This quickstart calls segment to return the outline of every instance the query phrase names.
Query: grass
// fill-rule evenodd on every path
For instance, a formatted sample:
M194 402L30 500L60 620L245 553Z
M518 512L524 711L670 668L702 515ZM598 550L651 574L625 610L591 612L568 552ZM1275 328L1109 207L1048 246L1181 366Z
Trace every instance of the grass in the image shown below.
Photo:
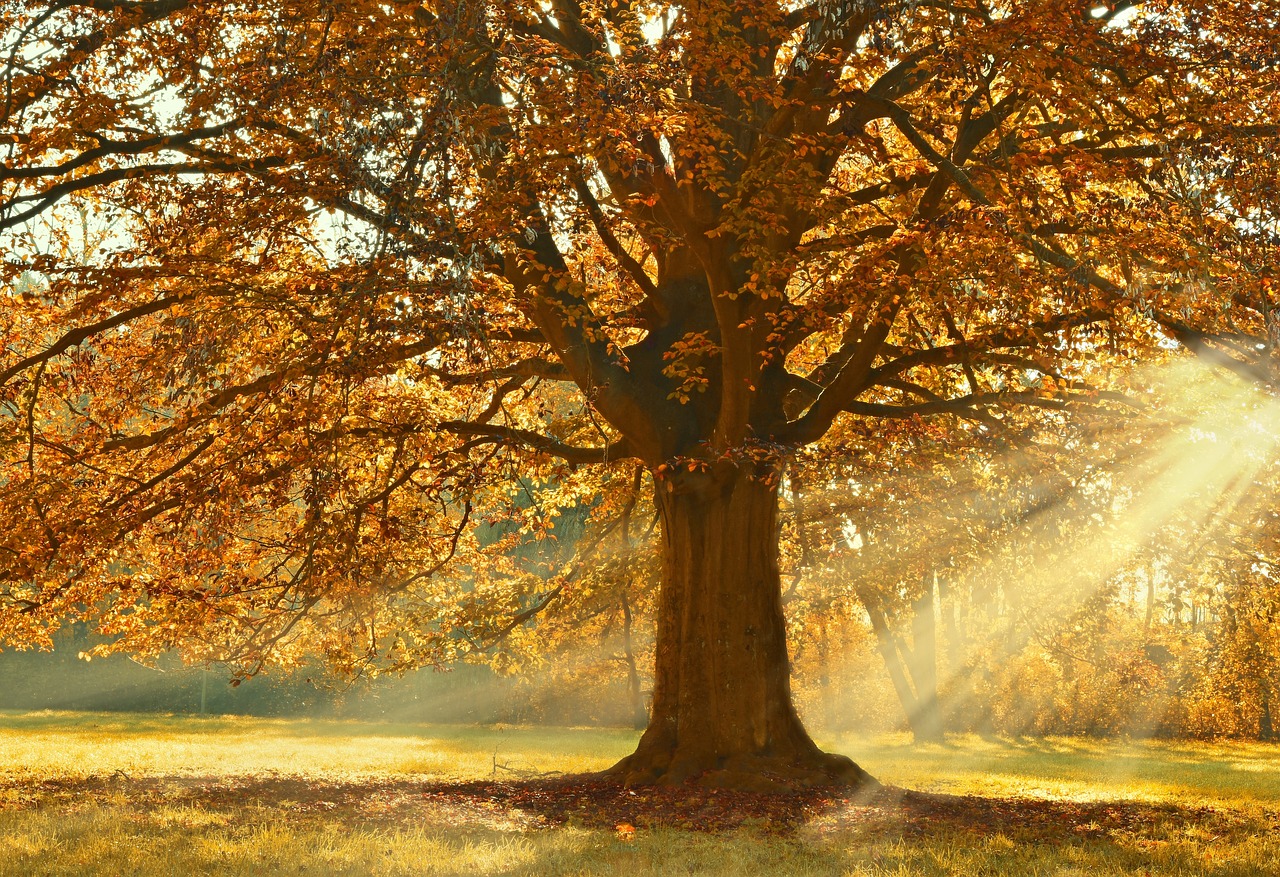
M1232 807L1266 805L1280 809L1280 745L1246 742L1124 741L1072 738L985 739L970 734L943 745L913 746L906 735L890 735L870 740L844 738L829 742L834 748L854 756L884 782L924 791L958 794L1016 795L1075 800L1128 800Z
M1059 877L1122 875L1245 877L1280 874L1280 748L1265 745L959 738L945 745L914 747L904 737L826 739L826 747L851 754L887 783L932 793L907 806L861 807L838 800L806 809L804 820L783 831L758 818L737 829L715 832L684 830L671 818L633 832L592 816L593 801L566 820L539 806L542 786L527 787L518 807L479 782L520 772L587 771L605 767L634 746L635 733L609 730L500 728L60 713L0 714L0 874L225 875L235 874L538 875L993 875Z
M633 749L637 734L621 730L396 724L227 717L206 718L147 714L37 712L22 714L0 712L0 777L16 778L53 776L79 778L122 771L136 776L246 776L277 772L336 780L394 776L473 779L493 773L495 756L500 764L528 771L585 772L604 768Z

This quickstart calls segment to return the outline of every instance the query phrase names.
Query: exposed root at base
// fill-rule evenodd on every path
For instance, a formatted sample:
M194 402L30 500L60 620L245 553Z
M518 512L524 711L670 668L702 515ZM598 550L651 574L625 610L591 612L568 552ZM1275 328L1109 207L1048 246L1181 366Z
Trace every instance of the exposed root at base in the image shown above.
M882 788L877 780L845 756L819 752L805 758L759 755L741 755L711 760L659 753L636 752L599 775L602 779L626 786L650 786L669 787L688 786L770 794L782 794L817 788L837 788L858 793L872 793Z

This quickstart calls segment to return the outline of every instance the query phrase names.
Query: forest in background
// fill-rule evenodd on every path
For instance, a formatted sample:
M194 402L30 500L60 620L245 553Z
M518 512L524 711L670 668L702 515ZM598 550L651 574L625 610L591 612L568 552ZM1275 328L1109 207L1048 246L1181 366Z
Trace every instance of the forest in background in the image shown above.
M1181 365L1139 420L1066 422L1053 415L1025 419L1017 440L957 447L949 433L904 429L895 455L878 456L876 467L834 466L830 460L799 460L788 472L782 530L784 595L797 703L805 722L824 732L912 730L918 740L938 739L944 732L1275 740L1280 679L1280 587L1274 579L1276 473L1268 436L1226 425L1223 410L1241 406L1241 387L1217 374ZM96 709L346 717L378 720L644 726L652 685L653 599L658 571L651 506L645 503L637 474L618 531L615 503L581 500L561 482L526 480L510 494L507 520L481 526L480 541L525 576L570 579L557 612L537 616L456 661L409 671L336 676L320 661L244 679L222 665L186 666L172 654L142 664L120 655L89 658L96 641L83 623L65 627L52 650L0 653L0 709ZM1093 450L1085 466L1077 459L1081 441Z

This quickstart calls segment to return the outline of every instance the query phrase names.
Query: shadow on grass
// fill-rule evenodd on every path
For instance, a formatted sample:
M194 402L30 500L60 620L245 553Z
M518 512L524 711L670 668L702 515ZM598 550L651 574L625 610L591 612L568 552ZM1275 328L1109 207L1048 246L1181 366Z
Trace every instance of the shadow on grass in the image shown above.
M1093 801L925 793L893 787L853 794L838 788L808 790L791 794L765 794L693 787L627 789L587 776L517 782L476 782L426 785L423 796L439 802L465 800L496 803L510 810L534 815L540 824L628 830L638 827L720 832L746 828L788 836L808 827L864 831L880 836L911 838L943 832L982 836L1005 835L1029 842L1059 842L1075 838L1102 839L1121 834L1131 836L1164 831L1170 826L1201 828L1208 832L1237 829L1252 817L1217 808L1145 803L1127 800ZM1274 830L1278 823L1257 826Z
M81 807L88 803L121 804L143 811L166 806L192 807L215 812L253 810L259 815L320 815L350 823L473 826L489 829L525 831L569 826L630 834L638 829L670 829L714 833L747 829L788 838L808 829L866 834L880 838L909 840L936 835L1005 836L1027 844L1165 836L1171 831L1209 836L1280 829L1280 814L1122 800L1094 801L924 793L889 786L856 794L840 788L811 789L795 793L762 794L691 786L672 788L624 788L593 775L462 782L402 780L336 782L281 775L234 777L131 777L118 771L113 776L0 783L0 810L31 807Z

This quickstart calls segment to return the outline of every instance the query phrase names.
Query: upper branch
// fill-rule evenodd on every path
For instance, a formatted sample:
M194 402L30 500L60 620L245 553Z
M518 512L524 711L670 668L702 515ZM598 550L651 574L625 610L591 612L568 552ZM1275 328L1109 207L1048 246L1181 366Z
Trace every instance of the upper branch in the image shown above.
M846 341L847 354L844 363L819 393L815 401L801 417L787 424L784 440L797 444L808 444L820 438L849 403L866 384L874 362L890 332L902 304L901 296L894 295L880 308L872 314L864 330Z
M502 425L467 421L447 421L440 424L439 429L459 435L490 438L496 441L528 448L577 464L586 464L612 462L638 456L627 440L601 447L584 447L572 445L541 433Z

